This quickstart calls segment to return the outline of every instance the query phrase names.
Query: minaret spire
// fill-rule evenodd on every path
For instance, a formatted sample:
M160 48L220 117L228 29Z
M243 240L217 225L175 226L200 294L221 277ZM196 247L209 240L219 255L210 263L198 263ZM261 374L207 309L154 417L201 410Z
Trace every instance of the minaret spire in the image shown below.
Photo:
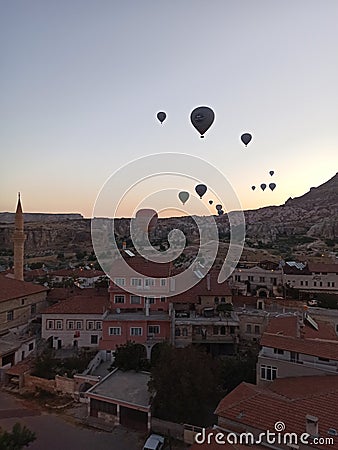
M24 220L21 202L21 196L19 191L18 196L18 200L15 217L15 228L13 237L14 245L14 278L18 280L24 280L23 274L24 258L24 244L25 240L24 229Z

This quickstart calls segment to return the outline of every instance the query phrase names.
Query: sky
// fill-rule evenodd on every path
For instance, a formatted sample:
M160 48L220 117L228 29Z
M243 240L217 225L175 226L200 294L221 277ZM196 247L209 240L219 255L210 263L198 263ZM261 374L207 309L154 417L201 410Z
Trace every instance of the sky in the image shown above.
M0 177L0 211L15 211L17 191L21 191L24 212L75 212L91 218L97 196L113 173L136 159L152 154L169 152L182 153L202 158L221 172L232 186L244 210L284 203L288 198L302 195L313 186L318 186L336 174L338 165L338 26L338 2L334 0L133 0L57 0L1 0L0 5L0 141L1 156ZM215 111L215 121L202 140L190 122L190 113L195 107L210 106ZM129 217L134 210L133 196L129 196L120 214ZM246 149L240 140L241 133L250 132L254 137ZM277 189L261 191L259 184L276 182ZM157 111L165 111L168 119L161 125L156 119ZM178 167L177 171L184 174L184 168Z

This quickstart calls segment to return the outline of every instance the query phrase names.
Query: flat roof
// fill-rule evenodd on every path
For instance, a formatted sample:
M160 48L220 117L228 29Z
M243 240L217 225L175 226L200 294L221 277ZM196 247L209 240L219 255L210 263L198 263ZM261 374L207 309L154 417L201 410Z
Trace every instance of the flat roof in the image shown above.
M150 379L150 374L145 372L126 371L124 372L118 369L106 377L92 388L88 391L88 395L92 394L104 397L108 399L119 401L146 408L150 408L150 398L151 396L148 390L148 383Z
M8 333L0 337L0 356L4 356L8 353L15 351L23 344L27 342L35 340L35 336L21 335L17 335L11 332Z
M109 321L113 320L116 321L146 321L144 320L151 321L166 321L170 320L169 313L161 312L151 312L148 316L143 312L134 312L136 313L128 312L123 312L123 308L121 313L115 313L107 314L104 320Z

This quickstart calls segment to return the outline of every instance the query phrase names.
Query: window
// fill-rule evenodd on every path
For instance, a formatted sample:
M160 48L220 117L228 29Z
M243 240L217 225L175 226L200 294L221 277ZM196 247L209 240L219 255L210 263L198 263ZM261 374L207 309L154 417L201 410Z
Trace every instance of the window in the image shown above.
M331 359L320 357L318 357L318 361L327 362L331 361L329 360Z
M125 303L125 295L116 295L115 294L114 299L115 304L121 304Z
M98 330L102 330L102 322L100 321L96 321L95 324L95 329Z
M161 287L167 286L166 285L166 280L167 279L163 278L160 280L160 283Z
M161 304L162 303L166 302L166 297L162 297L164 296L160 297Z
M246 332L248 333L252 333L252 328L251 324L247 324L246 328Z
M76 328L77 330L82 329L82 321L76 321Z
M74 328L74 321L67 321L67 329L69 330L73 330Z
M184 336L188 336L188 330L185 326L182 330L182 335Z
M25 299L21 299L21 305L22 307L25 303L25 300L27 299L23 298Z
M32 351L34 348L34 343L33 342L29 344L28 349L30 351Z
M300 283L301 286L303 286L303 280L301 280Z
M47 320L47 329L53 329L54 327L54 321L52 320Z
M308 286L308 280L305 281L305 286Z
M248 281L253 282L254 280L254 276L249 275L248 277Z
M125 278L114 278L114 283L118 286L123 286L121 287L125 286L125 280L126 282Z
M290 361L293 362L294 362L298 363L299 361L299 353L291 351L290 354Z
M141 297L136 295L131 295L130 298L130 303L133 304L141 304Z
M283 355L284 354L284 350L278 348L274 348L274 353L277 354Z
M12 321L14 318L14 314L13 310L11 310L7 312L7 321Z
M109 335L121 335L121 327L109 327Z
M153 297L145 297L145 303L148 299L149 304L155 304L155 298Z
M36 313L36 304L32 304L30 308L31 312L32 315Z
M213 329L213 333L214 335L218 335L219 331L219 327L218 326L214 326Z
M272 381L277 378L277 368L275 367L263 365L261 367L261 379L265 380Z
M142 279L140 278L131 278L131 286L136 287L142 287Z
M255 334L259 334L260 332L260 326L259 325L255 325L254 331L255 329Z
M91 335L91 344L98 344L98 335Z
M261 282L265 282L265 277L261 277L263 276L259 277L259 281Z
M62 328L62 320L56 320L56 328L57 330L61 330Z
M131 327L130 330L130 335L133 336L142 336L142 328L140 327Z
M219 299L220 298L216 297L214 299L215 304L218 305L219 303Z
M316 281L314 281L313 284L314 287L318 286L317 285Z
M145 278L144 282L144 286L147 288L154 286L155 286L155 279L151 278Z
M160 326L158 325L151 325L149 326L148 327L148 334L159 334L160 332Z
M321 288L323 284L322 285L322 281L321 280L319 284L320 286Z
M94 322L92 321L87 321L87 330L93 330L94 328Z
M178 337L181 335L181 332L180 328L175 328L175 336Z
M235 275L235 281L240 282L241 280L241 276L239 275Z

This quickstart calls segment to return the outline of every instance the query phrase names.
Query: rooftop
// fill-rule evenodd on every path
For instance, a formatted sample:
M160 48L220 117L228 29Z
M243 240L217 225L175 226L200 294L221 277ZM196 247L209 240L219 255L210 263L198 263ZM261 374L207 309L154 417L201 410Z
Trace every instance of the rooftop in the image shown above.
M169 314L164 312L150 311L147 317L144 312L133 312L127 313L123 312L119 313L110 313L105 317L105 321L142 321L146 320L151 321L169 321L170 319Z
M35 337L24 334L23 335L10 332L0 337L0 355L4 355L11 352L15 351L24 343L30 341L35 340Z
M109 305L108 296L93 296L77 295L61 301L47 308L42 314L102 314L107 310Z
M150 408L151 395L148 391L148 383L150 379L150 373L129 371L124 372L120 370L116 370L110 374L88 391L88 395L102 396L102 397L127 403L137 406L140 406L147 409Z
M9 300L22 297L31 295L42 292L47 292L48 288L28 282L23 281L8 277L5 275L0 274L0 302L8 301Z

